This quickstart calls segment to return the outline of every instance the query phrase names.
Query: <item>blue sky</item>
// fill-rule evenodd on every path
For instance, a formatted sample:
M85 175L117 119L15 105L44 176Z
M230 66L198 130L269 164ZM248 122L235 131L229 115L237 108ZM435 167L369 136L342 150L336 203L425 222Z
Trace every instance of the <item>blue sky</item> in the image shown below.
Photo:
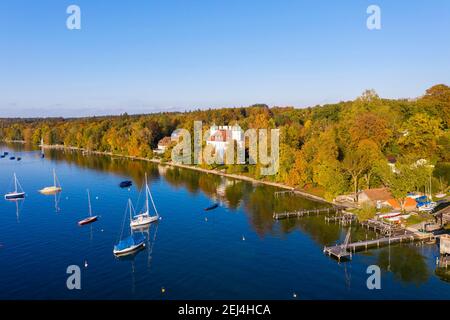
M300 107L352 99L368 88L374 88L381 96L391 98L420 96L429 87L437 83L450 84L450 0L418 1L314 0L108 0L1 0L0 5L0 116L76 116L180 110L199 108L244 106L255 103ZM366 9L372 3L381 7L382 30L366 29ZM76 3L81 9L81 30L67 30L66 25L66 7Z

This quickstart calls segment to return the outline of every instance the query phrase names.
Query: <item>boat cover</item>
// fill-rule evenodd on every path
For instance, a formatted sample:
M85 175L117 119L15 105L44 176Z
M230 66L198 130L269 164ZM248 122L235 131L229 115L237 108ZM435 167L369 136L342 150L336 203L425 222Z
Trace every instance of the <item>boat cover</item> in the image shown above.
M121 251L134 246L139 245L139 244L144 242L145 241L145 237L141 234L133 234L128 237L120 241L119 242L114 248L115 251Z

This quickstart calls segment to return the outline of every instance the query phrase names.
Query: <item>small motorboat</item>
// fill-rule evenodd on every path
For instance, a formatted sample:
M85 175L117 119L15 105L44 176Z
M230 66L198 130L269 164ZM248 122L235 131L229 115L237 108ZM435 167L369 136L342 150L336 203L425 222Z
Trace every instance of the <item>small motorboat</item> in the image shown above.
M383 214L379 214L378 217L384 219L390 219L395 218L403 214L400 212L391 212L389 213Z
M3 154L5 156L6 156L10 153L5 151Z
M0 158L3 158L7 157L3 154L4 155L0 155Z
M5 200L10 200L21 199L25 197L25 193L22 188L17 178L15 172L14 174L14 187L15 187L13 192L8 193L4 195Z
M8 159L13 160L15 160L15 158L16 157L12 156Z
M98 216L93 216L92 213L92 209L91 205L90 196L89 190L87 190L88 197L89 211L89 217L86 218L78 222L79 225L82 226L88 224L89 224L98 220Z
M128 181L122 181L119 185L120 188L127 188L132 186L132 181L126 180Z
M418 207L419 212L420 211L429 212L433 211L437 204L436 202L428 202Z
M204 209L204 211L208 211L216 209L218 206L219 208L219 203L216 203Z
M21 157L17 157L17 161L21 161L22 158Z

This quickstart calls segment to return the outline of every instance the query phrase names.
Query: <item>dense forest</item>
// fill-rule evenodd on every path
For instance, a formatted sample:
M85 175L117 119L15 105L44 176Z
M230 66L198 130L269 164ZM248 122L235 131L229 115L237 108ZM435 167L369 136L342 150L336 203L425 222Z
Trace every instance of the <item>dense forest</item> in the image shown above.
M380 186L389 186L399 199L407 191L424 190L432 176L433 192L447 188L450 182L450 88L442 84L429 88L422 97L414 99L382 99L372 90L368 90L355 100L301 109L290 107L269 107L265 105L254 105L249 107L216 109L150 114L66 119L60 118L34 119L0 119L0 139L7 141L19 140L37 145L43 137L45 144L56 144L118 154L149 158L154 157L153 151L160 139L171 134L177 127L192 131L194 121L203 121L205 130L212 124L223 125L237 124L245 130L249 128L280 128L280 166L276 176L259 177L258 165L223 165L215 168L231 173L246 175L259 179L265 179L309 190L331 199L339 194ZM170 149L162 156L165 161L170 161ZM392 170L394 162L396 170Z

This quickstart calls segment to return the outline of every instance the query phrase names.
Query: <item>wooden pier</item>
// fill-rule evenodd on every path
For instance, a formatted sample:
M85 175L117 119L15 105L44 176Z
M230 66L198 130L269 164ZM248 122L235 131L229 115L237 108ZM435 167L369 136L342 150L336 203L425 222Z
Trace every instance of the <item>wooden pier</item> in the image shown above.
M342 260L340 259L352 259L352 251L348 251L348 247L351 235L351 228L349 228L345 240L343 244L328 247L324 247L324 248L323 252L328 255L332 256L340 261Z
M351 213L345 212L341 214L339 213L333 216L327 216L325 217L325 221L328 223L336 222L343 225L351 224L353 222L357 220L357 216Z
M450 223L450 204L448 203L443 204L444 208L441 209L434 213L433 214L436 219L436 221L440 221L440 225L443 226L449 223Z
M306 210L292 211L291 212L275 213L273 215L274 220L279 220L292 218L296 218L313 215L317 215L325 213L329 214L331 212L340 212L342 209L338 207L330 207L326 208L323 208Z
M380 234L387 236L399 235L405 232L405 229L398 225L385 222L381 220L371 219L361 222L362 226L368 228L366 229L372 230Z
M280 191L274 192L274 196L276 197L284 195L293 195L295 194L295 190L286 190L284 191Z
M360 241L357 242L340 244L328 247L324 247L323 252L340 260L345 257L352 257L352 253L363 250L367 250L370 248L379 248L387 245L412 242L420 240L422 241L426 238L430 240L434 240L435 236L431 234L424 236L420 236L411 232L407 231L405 234L391 237L386 237L372 240Z

